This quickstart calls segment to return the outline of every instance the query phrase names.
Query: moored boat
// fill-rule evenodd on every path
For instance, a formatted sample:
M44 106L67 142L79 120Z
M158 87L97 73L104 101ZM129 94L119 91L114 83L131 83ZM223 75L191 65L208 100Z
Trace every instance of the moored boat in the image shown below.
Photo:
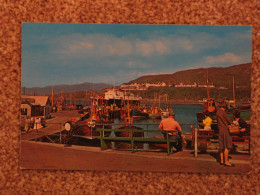
M149 118L157 119L161 118L160 108L153 106L152 105L151 110L149 116Z
M168 106L166 106L161 112L161 119L164 119L168 117L170 112L173 112L173 109Z
M90 137L95 136L99 136L100 134L96 129L104 128L105 129L111 129L112 127L112 121L109 120L109 116L106 107L102 107L102 105L98 105L95 101L94 98L91 103L91 107L89 108L89 112L80 118L78 119L69 119L67 123L65 123L65 130L70 131L72 131L72 134L76 135L80 135ZM112 133L110 132L106 132L105 131L104 136L108 136Z
M97 121L90 119L86 119L88 120L84 120L77 123L77 126L75 132L76 135L83 135L89 137L95 136L99 136L100 134L101 133L95 130L98 129L110 129L112 128L112 124L107 122ZM112 133L107 131L105 133L104 131L104 136L107 137Z
M134 119L140 119L138 120L145 119L149 118L149 117L148 113L147 113L140 111L139 111L135 109L134 109L130 111L130 117Z

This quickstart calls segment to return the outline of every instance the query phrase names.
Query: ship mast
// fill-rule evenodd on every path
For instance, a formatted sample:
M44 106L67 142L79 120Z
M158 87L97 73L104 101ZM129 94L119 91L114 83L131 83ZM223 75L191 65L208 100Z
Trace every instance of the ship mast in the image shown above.
M158 99L159 103L159 110L160 108L160 93L159 96L159 101Z
M236 108L235 97L235 85L234 74L233 76L233 98L234 104L234 108Z
M70 107L72 107L72 91L71 89L70 98Z
M114 95L113 93L114 100L113 107L115 104L115 81L114 79L113 85L113 89Z
M54 90L52 86L52 109L54 105Z
M209 84L208 79L208 68L207 70L207 99L208 101L210 97L209 94L209 85L208 82Z
M128 96L127 106L128 110L128 124L131 125L130 111L130 106L129 97L129 93Z

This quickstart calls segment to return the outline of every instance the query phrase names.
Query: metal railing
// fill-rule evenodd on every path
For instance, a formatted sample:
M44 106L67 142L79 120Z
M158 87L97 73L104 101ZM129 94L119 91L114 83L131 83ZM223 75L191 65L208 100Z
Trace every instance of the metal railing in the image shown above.
M29 133L27 134L34 135L40 135L41 137L45 137L53 143L56 143L48 136L59 136L59 141L60 145L62 143L62 139L68 135L63 135L64 128L64 124L66 123L50 123L52 122L45 123L45 127L41 128L38 127L42 127L41 123L38 123L34 122L32 128L32 123L26 123L28 128L29 127L31 128L24 130L27 132L22 132L22 134ZM111 133L113 131L128 131L130 130L132 126L137 126L142 128L142 129L135 129L136 132L142 132L146 133L145 137L149 137L149 135L151 135L156 132L160 132L162 131L158 130L159 123L155 123L151 124L150 123L130 124L127 128L121 129L117 129L117 127L121 126L127 125L124 123L102 123L97 125L101 125L104 130L106 125L112 125L117 126L114 128L110 129ZM47 129L48 125L57 125L57 127L53 127L53 129L48 129L52 131L52 132L47 133L49 132L44 131L46 127ZM187 125L191 126L191 131L192 133L193 124L189 123L180 123L181 126L187 126ZM76 128L79 128L84 126L88 126L88 124L80 124L82 125L77 125ZM158 128L150 129L149 129L149 126L155 126ZM89 137L85 136L73 135L75 136L88 138ZM34 130L35 132L30 132ZM145 128L142 127L147 127Z

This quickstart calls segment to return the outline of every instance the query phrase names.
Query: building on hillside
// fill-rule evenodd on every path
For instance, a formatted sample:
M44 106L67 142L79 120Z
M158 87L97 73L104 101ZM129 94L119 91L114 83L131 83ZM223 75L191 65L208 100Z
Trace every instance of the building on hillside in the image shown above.
M198 84L198 87L205 88L210 87L208 88L212 88L216 87L212 84L214 83L210 84Z
M219 87L219 89L225 90L229 89L226 87Z
M198 84L196 83L191 84L187 84L179 83L181 84L176 84L175 87L198 87Z
M205 88L209 87L210 88L214 88L215 87L212 82L212 84L199 84L195 82L192 84L185 84L181 83L179 84L175 84L175 87L190 87L195 88L196 87Z

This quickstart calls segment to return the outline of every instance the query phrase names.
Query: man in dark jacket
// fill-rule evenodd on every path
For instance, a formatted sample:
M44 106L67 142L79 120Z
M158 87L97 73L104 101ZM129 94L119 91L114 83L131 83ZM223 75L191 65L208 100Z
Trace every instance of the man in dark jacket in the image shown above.
M240 112L239 110L235 110L233 113L233 116L235 121L232 123L235 123L236 122L240 129L238 130L240 131L239 136L249 135L249 126L240 116Z
M219 106L220 106L220 110L219 108L216 114L218 127L219 129L219 140L220 158L220 164L223 165L230 167L234 166L233 164L229 163L228 159L229 151L232 147L232 138L229 132L229 125L232 124L232 120L230 119L225 111L227 107L225 102L221 102Z

